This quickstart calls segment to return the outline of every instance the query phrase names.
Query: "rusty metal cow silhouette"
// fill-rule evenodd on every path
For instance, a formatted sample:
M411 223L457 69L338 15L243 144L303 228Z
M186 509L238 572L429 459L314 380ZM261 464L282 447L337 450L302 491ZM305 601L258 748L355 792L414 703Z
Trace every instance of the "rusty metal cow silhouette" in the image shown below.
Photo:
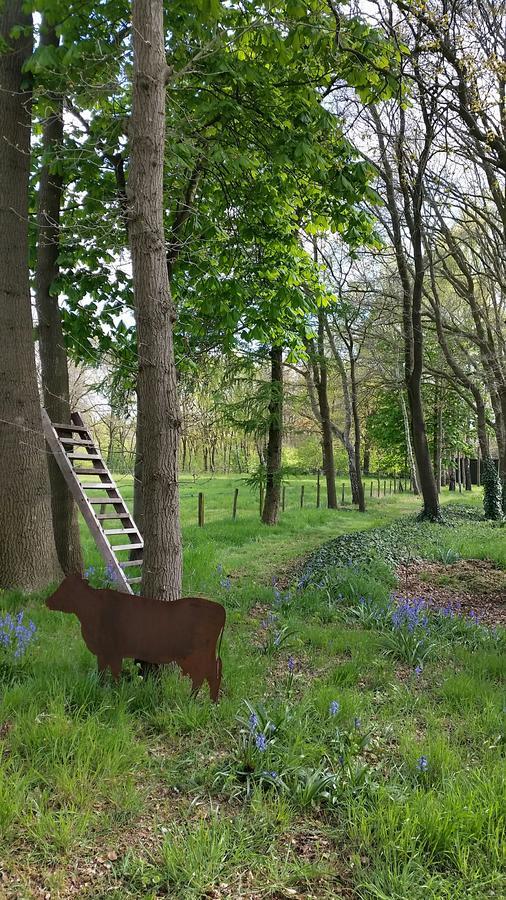
M188 597L169 602L141 597L110 589L94 589L78 575L69 575L46 601L47 608L75 614L80 619L82 636L89 650L97 656L99 672L104 672L108 667L115 679L119 678L124 658L139 659L151 664L176 663L185 675L189 675L192 682L192 695L196 694L204 680L208 681L212 701L217 702L221 683L222 665L217 646L224 629L226 613L222 605L204 598Z

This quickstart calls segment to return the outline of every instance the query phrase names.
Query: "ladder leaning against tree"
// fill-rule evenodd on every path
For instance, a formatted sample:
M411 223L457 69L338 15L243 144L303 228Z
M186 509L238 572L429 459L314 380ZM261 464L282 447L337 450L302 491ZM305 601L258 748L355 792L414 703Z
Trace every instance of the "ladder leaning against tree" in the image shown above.
M119 590L133 594L131 585L142 581L140 575L134 572L142 565L143 541L141 535L101 454L89 430L78 413L71 413L71 424L51 423L46 409L42 409L42 416L45 438L57 462L72 495ZM124 569L135 570L130 577ZM129 557L134 550L134 558Z

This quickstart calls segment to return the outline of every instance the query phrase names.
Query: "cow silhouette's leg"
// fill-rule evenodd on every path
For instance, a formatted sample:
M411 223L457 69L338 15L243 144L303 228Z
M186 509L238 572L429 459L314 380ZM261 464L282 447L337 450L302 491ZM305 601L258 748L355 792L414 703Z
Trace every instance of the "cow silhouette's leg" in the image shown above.
M198 675L191 675L192 687L191 693L191 697L195 697L200 689L205 679L206 678L199 673Z
M116 681L119 680L121 674L123 658L119 657L109 661L109 666L113 677Z
M104 679L107 669L109 665L108 659L102 655L98 655L97 657L98 669L99 675L101 679Z
M213 702L218 703L221 680L221 659L219 658L212 662L214 663L208 674L207 679L209 686L211 698Z

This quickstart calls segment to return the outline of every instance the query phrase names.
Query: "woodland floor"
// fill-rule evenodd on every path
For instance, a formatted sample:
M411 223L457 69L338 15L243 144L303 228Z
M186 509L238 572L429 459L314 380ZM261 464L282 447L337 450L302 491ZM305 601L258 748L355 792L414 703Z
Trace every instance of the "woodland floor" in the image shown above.
M74 617L47 612L40 597L0 593L0 610L14 613L23 607L37 624L37 641L20 664L0 666L0 897L11 900L39 898L225 900L357 898L364 900L462 900L505 896L506 724L504 693L505 657L506 531L482 520L479 493L443 497L447 524L434 526L416 523L417 499L406 495L374 497L365 516L346 508L336 511L297 506L299 484L290 485L292 503L277 528L266 530L257 522L256 499L241 485L240 519L233 524L230 513L234 479L217 479L205 485L208 522L203 530L194 525L198 485L183 485L186 587L220 599L227 606L223 698L215 707L205 692L190 701L188 682L171 671L143 682L130 665L120 685L100 683ZM419 597L424 599L413 629L392 627L392 613L405 607L410 617ZM96 553L87 541L87 562L97 566Z

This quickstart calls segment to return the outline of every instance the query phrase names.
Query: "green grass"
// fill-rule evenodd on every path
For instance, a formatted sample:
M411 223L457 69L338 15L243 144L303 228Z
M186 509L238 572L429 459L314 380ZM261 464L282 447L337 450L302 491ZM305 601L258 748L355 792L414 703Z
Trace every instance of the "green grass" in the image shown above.
M239 479L219 478L181 486L186 588L219 598L229 609L224 646L224 694L218 707L211 704L205 690L192 701L188 682L169 670L155 680L140 681L131 665L119 685L100 683L75 618L46 610L41 597L1 593L0 609L13 613L24 607L38 626L38 639L20 663L0 665L0 840L1 896L21 898L78 896L85 900L171 897L180 899L293 897L431 900L498 897L506 894L504 815L506 809L504 683L504 642L473 625L434 624L433 647L420 674L388 650L388 633L375 616L384 612L394 581L390 556L403 555L401 534L415 555L432 557L442 549L455 550L461 557L490 559L506 570L506 531L463 515L449 517L446 527L413 524L419 501L408 495L374 497L365 516L348 507L335 511L316 509L314 479L305 480L306 507L299 510L300 480L287 487L287 508L278 526L269 530L258 522L257 499ZM283 586L277 602L271 580L302 557L313 582L300 591ZM444 504L481 506L480 492L443 497ZM196 527L198 490L206 494L206 526ZM87 534L83 534L88 565L100 562ZM237 522L231 520L233 489L240 489ZM285 627L287 640L278 646L273 638ZM266 628L261 626L270 611L279 618ZM361 530L369 532L352 540L341 536ZM265 736L266 750L256 747L259 732ZM297 661L294 673L288 672L289 655ZM232 579L229 590L217 565ZM427 771L420 771L419 758L427 757ZM332 700L340 704L335 716L329 711ZM253 733L249 726L252 713L258 722ZM343 559L353 548L353 566ZM315 550L330 541L324 553Z

